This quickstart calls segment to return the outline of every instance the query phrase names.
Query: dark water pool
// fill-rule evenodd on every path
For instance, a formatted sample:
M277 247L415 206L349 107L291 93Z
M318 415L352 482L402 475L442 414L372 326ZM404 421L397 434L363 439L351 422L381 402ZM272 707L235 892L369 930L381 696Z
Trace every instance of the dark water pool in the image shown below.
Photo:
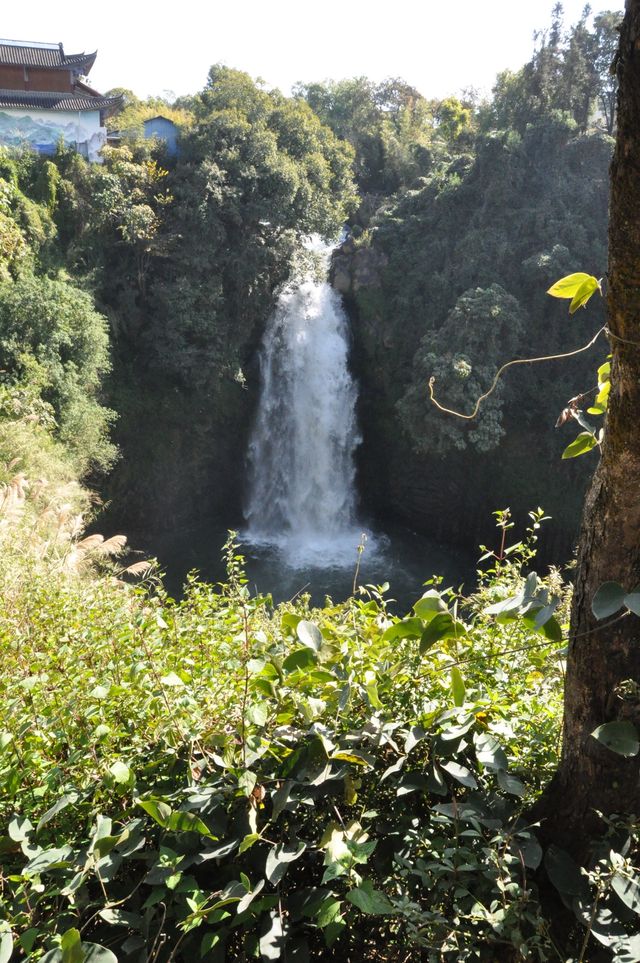
M475 555L439 543L400 526L388 526L384 533L369 530L362 553L357 552L361 533L342 535L337 542L327 537L312 545L302 540L279 545L257 543L239 534L239 552L246 558L246 572L252 592L271 593L275 602L285 601L308 592L314 605L322 605L327 596L337 603L352 595L359 556L360 560L357 576L357 585L389 583L388 598L394 600L392 609L398 613L408 611L413 603L422 593L424 583L434 576L442 576L445 585L464 586L470 591L475 583ZM187 573L195 569L207 581L219 582L225 579L225 570L221 555L227 533L219 528L205 528L161 535L147 548L159 559L162 570L166 573L165 584L172 595L180 596Z

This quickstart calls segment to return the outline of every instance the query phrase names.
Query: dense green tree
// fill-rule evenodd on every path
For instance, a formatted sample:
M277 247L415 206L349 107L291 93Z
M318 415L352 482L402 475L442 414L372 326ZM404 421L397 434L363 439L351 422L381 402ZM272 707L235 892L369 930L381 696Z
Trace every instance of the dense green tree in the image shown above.
M514 355L522 341L526 328L525 314L516 298L509 294L497 283L485 289L470 289L460 296L440 327L433 329L422 338L414 359L414 374L411 385L399 405L404 424L411 433L418 451L445 454L453 449L462 450L472 444L479 452L496 448L505 432L503 426L504 384L500 383L471 425L445 418L432 406L425 406L425 387L432 376L436 378L439 392L446 397L448 407L471 412L478 396L488 389L500 364Z
M596 272L606 259L607 177L612 142L602 131L579 135L573 121L553 113L528 126L523 136L514 131L491 131L476 138L475 148L437 167L430 176L392 201L376 216L373 229L356 242L350 268L351 288L347 295L354 318L355 355L361 386L364 443L361 466L364 487L378 512L395 511L444 537L453 536L468 542L488 537L481 521L499 504L509 504L520 513L541 502L554 516L558 553L568 551L581 499L581 474L565 462L560 473L552 470L568 440L561 430L540 432L540 424L552 427L568 399L566 384L552 364L510 372L483 410L478 424L437 413L429 401L428 378L436 376L435 396L444 406L469 413L478 394L487 389L497 368L507 360L561 352L589 339L558 323L545 291L556 278L583 268ZM472 294L478 289L486 293L496 284L506 293L505 316L513 315L513 323L496 339L495 319ZM567 368L578 387L591 388L593 361L578 357ZM383 467L374 455L382 444L391 454ZM479 482L470 488L463 481L471 464ZM470 297L468 322L459 310ZM595 305L593 331L601 319ZM530 470L522 474L522 459L526 458Z
M585 132L599 112L602 116L604 129L611 135L614 123L615 79L610 70L617 41L617 29L621 15L613 11L602 12L592 19L590 7L586 6L580 20L566 31L563 25L562 5L555 4L550 28L536 33L536 48L530 61L516 73L505 71L499 75L493 90L493 100L481 111L483 127L514 128L522 133L528 123L536 122L551 111L558 111L574 120L581 131Z
M113 461L115 451L108 439L108 430L114 413L101 406L98 399L102 378L110 367L106 319L96 312L90 296L67 283L24 273L17 280L0 283L0 365L4 384L31 388L50 408L55 421L55 433L73 454L78 471L84 472L92 468L107 468Z
M430 144L433 126L433 110L425 98L412 87L399 78L392 78L377 84L363 77L335 82L298 84L294 91L297 96L306 100L324 123L331 127L338 136L348 141L355 150L355 174L361 192L391 193L429 169L431 162Z

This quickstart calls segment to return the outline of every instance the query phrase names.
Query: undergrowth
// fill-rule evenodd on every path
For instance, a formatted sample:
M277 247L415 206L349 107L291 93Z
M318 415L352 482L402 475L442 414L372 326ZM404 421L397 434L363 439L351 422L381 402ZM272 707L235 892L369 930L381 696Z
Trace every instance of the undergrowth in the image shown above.
M228 581L216 587L191 578L181 602L169 598L152 572L141 586L130 584L141 569L106 560L123 542L82 536L80 516L42 501L44 491L6 468L0 534L7 553L0 595L0 795L2 872L0 876L0 959L63 961L288 960L566 960L550 933L538 900L535 874L544 856L526 810L557 763L566 589L556 571L542 581L521 571L533 558L539 512L525 541L486 556L477 591L468 599L432 580L406 619L388 613L385 586L368 586L346 603L311 610L308 599L274 607L269 596L250 596L233 539L226 545ZM506 537L508 516L498 518Z

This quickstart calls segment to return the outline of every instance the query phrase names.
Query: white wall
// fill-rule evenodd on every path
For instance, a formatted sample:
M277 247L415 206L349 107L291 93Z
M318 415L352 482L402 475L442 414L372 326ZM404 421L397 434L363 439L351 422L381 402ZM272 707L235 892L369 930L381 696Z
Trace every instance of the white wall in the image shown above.
M0 108L0 144L11 146L29 146L44 153L53 153L61 137L66 146L74 147L91 161L100 162L99 150L106 142L106 128L100 126L100 110L73 111L51 110L26 108Z

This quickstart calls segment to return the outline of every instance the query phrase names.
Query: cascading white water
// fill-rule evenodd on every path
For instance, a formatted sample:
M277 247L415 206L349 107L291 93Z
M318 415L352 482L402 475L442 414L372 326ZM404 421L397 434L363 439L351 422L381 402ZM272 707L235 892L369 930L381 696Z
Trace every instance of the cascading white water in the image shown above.
M354 452L360 441L356 416L357 387L348 369L348 323L339 296L326 281L308 280L285 287L267 327L260 355L261 387L257 417L249 445L249 494L246 514L248 525L246 536L250 542L276 545L291 565L353 565L361 529L357 527Z

